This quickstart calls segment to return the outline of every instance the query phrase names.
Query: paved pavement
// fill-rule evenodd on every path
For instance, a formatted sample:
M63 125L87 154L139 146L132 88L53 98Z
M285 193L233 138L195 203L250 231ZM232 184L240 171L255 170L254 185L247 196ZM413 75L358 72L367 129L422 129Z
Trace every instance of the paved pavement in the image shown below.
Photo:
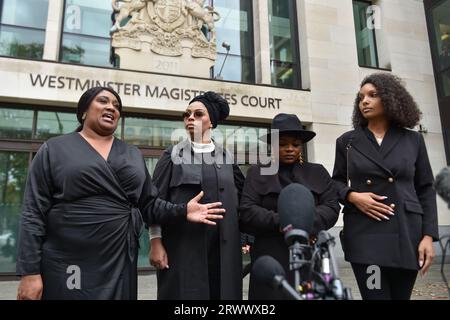
M443 282L440 272L440 264L435 264L430 268L430 272L424 277L418 276L412 296L412 300L449 300L449 298L446 287ZM152 300L156 299L156 275L152 273L148 275L141 275L138 280L139 284L138 295L138 300ZM339 271L341 279L344 285L351 288L354 299L361 299L361 297L354 277L351 269L348 263L344 262L339 264L340 266ZM18 281L0 281L0 300L15 299ZM247 299L248 291L248 282L249 278L248 276L244 278L244 298ZM450 280L450 264L445 264L445 271L448 280Z

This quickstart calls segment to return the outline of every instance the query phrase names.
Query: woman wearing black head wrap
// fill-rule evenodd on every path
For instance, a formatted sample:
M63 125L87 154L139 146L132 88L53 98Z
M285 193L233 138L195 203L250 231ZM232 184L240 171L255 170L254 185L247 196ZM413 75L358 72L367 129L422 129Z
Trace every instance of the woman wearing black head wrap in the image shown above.
M115 138L113 134L117 127L122 108L120 97L112 89L104 87L94 87L85 92L79 100L77 114L80 125L76 132L50 139L44 143L36 155L29 170L22 211L17 264L17 274L22 276L17 299L137 299L137 263L138 241L144 222L148 224L182 220L210 224L216 224L211 219L220 219L223 209L217 209L220 203L204 205L198 203L201 194L184 205L176 205L156 197L158 193L152 183L141 153L137 148Z
M224 148L211 139L211 129L216 127L219 121L223 120L229 115L229 106L226 100L214 92L207 92L192 100L183 115L184 124L190 138L166 150L156 165L153 181L158 188L163 199L173 202L182 202L202 190L205 194L204 201L221 201L227 212L217 226L195 225L180 221L174 221L150 227L151 248L150 261L158 270L158 299L242 299L242 261L237 209L244 178L238 166L233 163Z

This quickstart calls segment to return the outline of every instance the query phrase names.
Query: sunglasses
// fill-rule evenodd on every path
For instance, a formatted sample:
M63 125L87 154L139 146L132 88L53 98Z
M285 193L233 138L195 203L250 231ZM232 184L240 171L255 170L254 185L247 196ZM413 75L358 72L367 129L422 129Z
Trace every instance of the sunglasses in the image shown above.
M194 112L190 111L185 111L183 114L183 119L190 118L193 113L195 119L196 118L200 118L204 116L205 114L205 112L200 110L195 110Z

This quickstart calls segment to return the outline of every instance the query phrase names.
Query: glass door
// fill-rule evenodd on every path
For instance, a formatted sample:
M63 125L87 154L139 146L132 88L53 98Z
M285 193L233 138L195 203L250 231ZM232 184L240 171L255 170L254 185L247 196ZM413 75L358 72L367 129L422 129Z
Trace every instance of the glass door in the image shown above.
M0 151L0 273L14 273L15 269L17 245L21 208L24 190L27 176L28 166L31 156L31 152L18 152Z
M443 1L439 1L436 5L432 7L428 14L431 24L431 28L433 48L433 54L436 59L436 71L438 79L438 90L441 96L446 97L450 97L450 0L445 0Z
M450 0L425 0L424 3L427 21L429 37L435 77L443 135L447 160L447 164L450 164Z

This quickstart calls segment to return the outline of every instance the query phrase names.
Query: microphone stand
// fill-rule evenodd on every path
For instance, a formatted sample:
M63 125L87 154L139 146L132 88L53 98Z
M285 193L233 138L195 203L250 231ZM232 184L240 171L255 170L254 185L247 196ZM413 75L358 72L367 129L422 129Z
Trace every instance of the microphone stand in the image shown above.
M222 80L222 78L221 74L226 61L229 54L230 49L231 47L227 42L223 42L222 47L224 47L226 50L227 51L223 62L220 70L218 74L215 78L215 79Z
M309 245L309 234L303 230L290 228L285 233L285 240L289 249L289 269L294 272L295 281L293 290L298 293L302 300L329 299L342 300L351 300L352 296L351 289L343 286L343 284L339 277L333 249L335 244L334 239L327 231L320 231L317 237L317 242L313 245ZM313 262L320 262L320 269L319 274L323 285L321 286L311 277L313 273L317 275ZM298 300L298 296L292 294L287 288L282 288L293 298ZM307 278L303 280L301 271L310 273L304 274ZM319 254L318 260L315 260L316 254ZM310 268L302 268L307 264ZM303 284L301 280L307 281Z
M448 291L449 299L450 297L450 286L444 271L445 264L445 260L447 253L447 247L450 248L450 234L442 236L439 240L439 243L441 248L442 254L441 267L440 272L441 270L441 276L446 287ZM446 243L445 239L447 239Z
M328 232L321 230L318 235L316 246L320 247L322 258L322 271L324 274L325 281L327 282L330 287L329 288L334 299L340 300L347 299L352 299L351 289L344 287L341 280L340 280L334 255L333 248L335 244L334 239Z
M301 278L300 269L306 264L310 261L306 259L308 254L310 254L311 248L308 243L309 239L308 233L302 230L298 229L291 229L285 233L285 239L289 246L289 262L290 270L294 271L295 279L295 290L299 293L301 286Z
M303 299L299 293L293 288L289 285L289 283L285 280L284 276L278 275L277 274L274 278L274 283L277 288L283 291L283 293L291 299L294 300L303 300Z

